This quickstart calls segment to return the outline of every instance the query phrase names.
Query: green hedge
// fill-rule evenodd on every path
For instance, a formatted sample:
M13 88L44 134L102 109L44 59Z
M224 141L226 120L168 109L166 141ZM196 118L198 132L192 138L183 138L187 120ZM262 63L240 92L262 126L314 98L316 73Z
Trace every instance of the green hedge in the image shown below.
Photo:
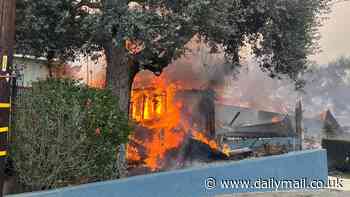
M119 177L117 154L118 145L126 143L131 129L128 123L127 115L119 110L117 97L112 96L110 90L92 89L71 80L63 80L52 79L35 83L32 88L22 93L16 104L14 132L11 147L11 154L16 172L22 183L30 187L34 190L38 190L112 179Z

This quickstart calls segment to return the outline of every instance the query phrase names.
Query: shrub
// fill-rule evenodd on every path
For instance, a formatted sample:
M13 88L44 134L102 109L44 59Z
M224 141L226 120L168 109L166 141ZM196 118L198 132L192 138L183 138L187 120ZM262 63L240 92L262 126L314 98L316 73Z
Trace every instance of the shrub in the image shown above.
M15 112L15 128L11 148L11 153L15 169L22 183L28 186L33 190L53 188L90 182L113 179L119 177L117 161L117 149L119 144L126 143L130 131L127 116L119 110L117 97L112 96L110 90L92 89L71 80L63 80L51 79L34 83L32 89L24 91L19 97Z

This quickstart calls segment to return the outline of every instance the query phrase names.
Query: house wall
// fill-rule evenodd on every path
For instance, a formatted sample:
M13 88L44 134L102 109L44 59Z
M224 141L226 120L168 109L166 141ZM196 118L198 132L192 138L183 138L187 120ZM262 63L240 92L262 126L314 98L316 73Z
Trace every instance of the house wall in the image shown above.
M75 61L52 68L52 73L54 77L63 78L71 78L82 81L92 87L102 88L105 87L106 64L104 58L101 58L97 61L95 61L90 58L80 58ZM49 70L47 66L47 60L43 58L25 57L17 55L14 60L14 64L20 72L21 76L18 81L18 85L24 87L31 87L31 83L40 80L46 79L49 75Z
M14 65L16 66L20 73L20 78L17 79L18 85L21 87L31 87L31 83L40 80L46 79L49 75L49 71L46 64L46 60L33 59L31 58L15 57L14 60Z

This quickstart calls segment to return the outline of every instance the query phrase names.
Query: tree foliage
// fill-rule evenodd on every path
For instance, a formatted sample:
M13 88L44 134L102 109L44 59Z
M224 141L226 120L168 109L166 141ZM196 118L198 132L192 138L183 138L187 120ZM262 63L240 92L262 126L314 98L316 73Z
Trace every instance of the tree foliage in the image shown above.
M194 35L198 35L210 45L214 53L219 45L224 47L228 62L234 66L239 64L239 49L248 44L253 45L253 52L260 61L260 66L264 71L268 71L272 77L287 74L292 80L297 80L300 73L305 70L307 63L307 55L316 51L317 47L317 28L320 24L320 20L323 13L329 10L328 4L331 0L194 0L177 1L173 0L135 0L138 4L131 9L129 0L18 0L17 41L17 50L21 52L42 55L54 50L56 57L71 57L75 51L80 50L90 53L97 50L105 49L107 43L113 42L115 47L123 46L126 40L141 41L144 47L143 51L137 54L129 54L130 58L140 68L145 68L158 73L173 60L186 51L185 45Z
M109 90L103 90L91 89L69 80L49 80L35 83L32 89L24 92L17 101L15 114L16 118L14 138L11 147L11 156L14 161L14 165L21 182L30 187L30 190L37 190L111 179L119 177L117 150L118 145L126 142L131 129L128 124L127 116L119 110L116 99Z

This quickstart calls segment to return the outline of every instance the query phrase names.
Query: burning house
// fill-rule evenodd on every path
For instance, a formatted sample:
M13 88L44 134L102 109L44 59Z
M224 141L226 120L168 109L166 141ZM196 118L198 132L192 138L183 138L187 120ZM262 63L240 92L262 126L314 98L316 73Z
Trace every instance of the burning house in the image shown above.
M130 139L128 146L127 158L131 167L138 167L142 166L151 171L161 170L171 167L181 167L189 156L194 154L188 154L196 144L202 147L202 149L209 150L214 154L220 155L219 148L215 140L215 117L214 102L211 98L211 92L208 90L197 90L187 89L179 84L173 84L161 77L157 77L146 86L136 77L130 105L130 116L138 125Z
M295 103L285 100L278 94L277 99L273 98L274 90L281 92L289 89L282 86L282 88L275 87L275 81L269 78L260 91L256 87L260 79L265 82L265 78L253 74L253 81L248 74L247 80L255 82L253 84L245 80L244 74L238 81L232 78L228 80L231 84L224 82L227 74L221 54L210 54L203 43L192 41L188 45L192 50L191 54L177 60L163 71L162 75L158 77L147 71L140 72L134 80L130 105L130 116L137 124L127 147L127 158L131 175L183 167L198 162L209 162L240 159L245 158L279 154L300 150L304 148L320 148L321 140L307 144L311 136L312 125L309 120L315 119L303 118L301 102L294 107ZM317 133L321 132L323 126L319 126ZM286 103L293 105L292 110ZM323 125L324 121L320 121L318 125ZM228 88L230 93L226 94Z
M183 83L179 81L174 82L163 76L158 77L146 74L138 74L135 80L130 103L130 116L137 124L136 129L130 138L130 142L127 147L127 158L131 175L140 174L155 171L160 171L175 168L181 168L195 162L208 162L239 159L256 156L279 154L297 150L299 136L296 132L295 123L292 118L282 114L224 105L216 102L215 91L209 88L201 89L193 89L193 84Z
M280 154L301 150L306 143L306 148L311 148L307 143L311 138L314 132L320 134L326 128L332 128L331 134L338 135L343 132L333 115L328 111L321 120L307 118L303 120L301 102L297 103L294 114L271 112L218 103L215 91L209 88L201 89L193 89L188 83L174 82L165 76L156 77L152 75L137 75L135 80L130 103L130 116L137 124L136 128L127 147L127 153L130 175L133 175L184 167L199 162L211 162L242 159L252 157L256 157ZM318 149L320 146L321 140L313 143Z

